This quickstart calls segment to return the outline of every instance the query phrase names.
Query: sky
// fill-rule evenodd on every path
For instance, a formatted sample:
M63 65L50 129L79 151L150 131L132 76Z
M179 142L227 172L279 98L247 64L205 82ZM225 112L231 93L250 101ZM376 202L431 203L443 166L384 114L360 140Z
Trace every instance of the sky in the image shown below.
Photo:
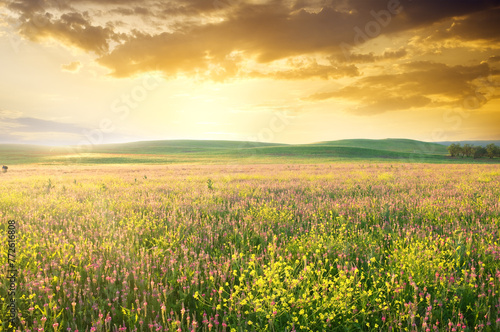
M500 0L200 0L0 0L0 143L22 143L51 145L112 143L145 140L184 139L237 140L294 144L353 138L406 138L427 141L500 140Z

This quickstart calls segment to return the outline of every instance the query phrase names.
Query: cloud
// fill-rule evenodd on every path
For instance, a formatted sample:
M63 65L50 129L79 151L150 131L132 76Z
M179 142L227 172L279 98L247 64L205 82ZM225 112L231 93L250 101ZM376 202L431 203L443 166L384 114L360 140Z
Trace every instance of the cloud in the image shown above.
M80 125L76 123L65 121L69 117L46 119L39 117L26 116L23 112L10 110L0 109L0 143L19 143L42 144L56 145L67 144L89 144L102 139L102 143L110 143L137 140L141 138L137 136L132 136L128 133L118 131L107 132L100 138L99 138L95 127L91 126Z
M94 139L100 139L95 137L91 137L94 133L96 128L86 127L72 123L25 116L20 112L14 111L0 110L0 143L18 143L47 145L88 144L92 143ZM110 132L102 137L102 143L109 143L138 140L140 138L129 134L117 132Z
M142 15L146 16L151 15L152 15L151 11L147 8L146 7L136 6L137 7L130 8L124 7L120 7L112 10L111 12L114 13L125 16Z
M401 48L396 51L386 51L380 55L376 55L372 52L365 54L351 53L346 56L345 55L333 57L330 57L331 61L345 62L358 63L370 63L387 60L395 60L403 58L408 54L407 50L405 48Z
M323 80L336 79L344 77L355 77L360 75L358 68L354 65L350 64L337 64L333 62L329 64L322 64L318 63L316 58L312 57L299 57L297 58L289 59L285 62L281 62L278 66L261 66L261 69L241 74L253 78L271 78L279 80L296 80L321 79ZM274 68L279 67L279 69Z
M361 78L352 84L335 91L313 94L305 99L311 101L316 101L334 98L343 99L356 103L360 106L351 108L351 112L361 115L368 115L377 114L389 111L402 110L430 106L439 107L443 106L450 107L459 107L466 96L475 95L479 88L477 80L491 75L491 68L485 63L474 66L450 66L438 63L422 61L416 61L393 67L400 73L374 75Z
M437 31L433 31L430 37L431 40L436 40L455 39L467 41L481 40L495 42L500 41L500 34L498 33L500 30L500 8L491 8L493 9L473 13L465 16L453 17L446 21L447 27L444 29L440 29Z
M82 65L79 61L75 61L68 64L60 66L65 71L71 72L75 73L79 71Z
M129 39L107 54L98 59L99 63L112 70L112 76L125 77L149 70L162 69L168 76L180 73L194 74L207 71L211 65L224 68L229 65L236 69L228 72L225 76L236 75L245 64L227 60L231 53L236 51L241 53L245 59L250 59L260 63L268 63L301 55L322 55L333 54L333 58L342 61L343 53L339 45L344 42L352 43L356 35L356 27L364 28L368 22L377 22L371 12L380 13L387 5L386 1L365 2L353 1L351 13L338 10L331 6L324 6L311 11L305 9L305 4L299 5L297 2L292 10L285 2L269 2L259 5L242 2L236 3L224 13L223 20L217 23L202 24L190 23L173 32L156 34L139 34ZM423 4L405 3L403 14L391 17L391 22L386 28L381 26L381 34L392 34L433 23L422 17L424 5L438 12L431 14L437 21L456 14L465 14L469 11L474 13L489 7L488 2L480 1L468 6L459 5L449 11L443 11L444 6L437 6L429 1L423 1ZM399 59L408 55L405 48L394 51L387 51L380 55L370 54L352 54L350 61L357 63L363 63ZM297 79L311 77L310 68L304 69L303 74L299 74L295 68L288 71L269 74L275 78ZM476 36L481 37L481 31Z
M352 77L359 76L360 74L357 67L353 65L343 66L322 65L315 63L315 64L308 66L291 69L289 70L277 71L264 75L267 77L272 77L278 79L292 80L307 79L336 79L344 77Z
M16 127L16 131L25 132L50 132L73 133L81 133L84 129L84 128L73 124L67 123L30 117L20 117L16 118L12 118L4 122L10 123Z
M0 120L11 119L13 119L18 118L22 116L22 113L18 111L16 111L0 109Z
M109 27L94 26L89 21L88 14L84 14L75 12L60 15L60 18L56 19L50 14L35 14L30 18L21 24L19 30L20 34L32 41L37 42L48 39L55 39L67 45L79 48L89 52L93 52L97 54L105 54L109 49L109 44L110 40L118 40L118 36L114 34L113 29Z
M302 10L290 13L287 8L278 3L278 5L247 5L238 7L229 13L223 22L198 25L188 25L177 31L154 34L137 33L125 42L97 60L100 64L112 70L111 75L118 77L125 77L152 70L163 70L168 77L179 73L199 75L210 70L211 67L223 68L227 76L239 74L243 64L241 60L249 60L264 64L301 55L328 54L339 50L338 44L349 36L350 32L343 27L352 24L349 17L330 8L323 8L318 13ZM342 71L348 76L356 75L354 67L337 66L329 67L317 66L313 69L308 66L301 75L296 67L286 71L269 73L272 78L297 79L321 76L343 77ZM241 55L239 60L235 60L231 55L236 52Z
M500 62L500 55L496 55L494 56L490 56L488 60L490 62L497 63L495 62Z
M410 1L406 0L332 0L328 1L230 0L179 0L175 1L131 0L49 0L45 1L13 0L8 5L11 11L18 14L19 34L35 42L49 39L96 54L96 61L110 70L110 76L126 77L154 70L162 70L166 76L187 75L221 81L257 71L248 63L271 64L277 61L304 56L337 62L368 63L400 59L409 56L406 48L380 53L362 53L349 49L349 60L342 59L346 50L341 48L342 44L356 45L356 39L362 43L383 36L399 36L403 33L413 34L422 31L431 35L419 40L424 44L428 41L453 39L497 41L499 33L500 0L441 1L429 0ZM279 71L268 71L269 77L279 79L337 78L357 75L355 68L332 63L312 66L286 68ZM359 31L366 34L369 28L379 30L376 34L359 38Z
M54 120L31 117L24 116L21 112L13 111L0 110L0 142L7 143L22 143L59 145L65 142L73 142L84 141L88 142L86 135L94 128L87 128L76 124ZM106 135L106 139L114 139L119 136L114 133Z
M362 104L361 106L351 108L350 112L359 115L374 115L383 113L391 111L399 111L404 110L424 107L429 105L432 101L431 99L425 96L417 95L403 96L399 96L393 95L387 94L389 95L382 95L377 99L366 100L366 104Z
M82 135L86 128L70 123L23 116L23 113L18 111L2 110L0 108L0 128L5 137L9 136L11 139L6 141L15 141L15 137L36 133L56 133L65 134Z

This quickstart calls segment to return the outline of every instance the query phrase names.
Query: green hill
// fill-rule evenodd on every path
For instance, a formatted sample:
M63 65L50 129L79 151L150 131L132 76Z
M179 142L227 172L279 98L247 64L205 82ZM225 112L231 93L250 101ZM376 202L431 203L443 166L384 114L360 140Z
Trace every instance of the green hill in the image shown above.
M46 158L50 156L56 156L60 155L65 152L63 148L56 148L45 146L32 145L16 144L0 144L0 164L22 164L37 163Z
M352 147L370 149L391 151L422 154L427 154L448 155L447 147L441 144L424 142L415 140L405 139L384 139L380 140L362 139L348 139L346 140L331 141L315 143L311 145L333 146Z
M230 141L173 140L163 141L147 141L117 144L110 144L81 147L52 147L16 144L0 144L0 164L10 165L21 164L61 165L86 164L158 164L191 163L218 164L227 163L324 163L340 161L395 162L464 163L483 163L498 162L498 159L490 160L483 159L475 160L464 158L449 158L445 145L402 139L369 140L365 139L344 140L295 145L250 142Z
M166 140L164 141L144 141L128 143L99 145L94 147L92 151L99 153L122 153L145 154L173 154L199 152L207 153L224 152L246 148L277 146L287 146L284 144L264 143L256 142L229 141L215 140Z

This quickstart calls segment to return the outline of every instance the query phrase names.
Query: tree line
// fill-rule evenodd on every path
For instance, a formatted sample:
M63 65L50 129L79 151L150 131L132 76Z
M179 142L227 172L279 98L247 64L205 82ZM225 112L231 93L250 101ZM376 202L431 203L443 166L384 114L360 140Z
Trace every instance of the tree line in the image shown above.
M449 153L450 153L451 157L455 157L459 156L464 157L473 157L474 159L486 157L491 158L489 159L496 157L500 157L500 147L499 147L492 143L487 145L486 147L479 146L475 146L470 144L465 144L462 146L459 144L454 143L447 147Z

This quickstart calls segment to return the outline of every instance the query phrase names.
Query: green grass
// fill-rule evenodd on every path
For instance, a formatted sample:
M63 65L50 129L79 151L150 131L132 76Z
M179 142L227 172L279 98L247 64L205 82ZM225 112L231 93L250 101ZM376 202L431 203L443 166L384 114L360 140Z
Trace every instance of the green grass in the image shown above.
M448 155L447 147L444 145L413 140L405 139L385 139L381 140L359 139L351 139L347 140L330 141L316 143L313 145L332 146L351 147L391 151L411 153L425 154Z
M131 143L98 145L85 147L54 147L14 144L0 144L0 163L7 165L33 164L50 165L100 164L220 164L237 163L241 164L266 163L319 163L361 161L370 162L414 162L437 163L497 163L499 159L491 160L487 159L473 160L469 158L451 158L447 155L446 146L432 143L401 139L372 140L356 139L296 145L276 144L252 142L226 141L207 141L185 140L135 142Z
M284 144L279 144L252 142L205 140L168 140L164 141L146 141L118 144L107 144L96 146L93 151L100 153L119 153L162 154L172 154L183 153L202 152L207 153L232 151L252 147L287 146Z

